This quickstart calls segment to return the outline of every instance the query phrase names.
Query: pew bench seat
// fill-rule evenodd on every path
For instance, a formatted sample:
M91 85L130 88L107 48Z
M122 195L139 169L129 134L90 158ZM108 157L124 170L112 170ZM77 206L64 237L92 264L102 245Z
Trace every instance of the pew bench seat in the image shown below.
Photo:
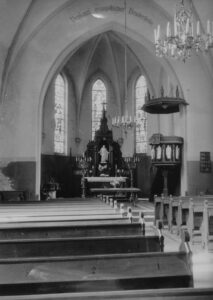
M63 257L53 258L45 257L38 259L14 259L0 260L0 295L38 294L59 293L71 292L75 293L80 292L105 291L149 289L175 288L193 287L193 276L191 271L190 258L188 254L184 252L173 252L171 253L160 253L97 255L70 257Z
M38 295L19 295L11 296L1 296L1 300L55 300L119 300L154 300L158 299L171 300L209 300L213 299L213 288L192 288L170 288L162 289L128 290L104 291L88 292L66 293L36 294Z

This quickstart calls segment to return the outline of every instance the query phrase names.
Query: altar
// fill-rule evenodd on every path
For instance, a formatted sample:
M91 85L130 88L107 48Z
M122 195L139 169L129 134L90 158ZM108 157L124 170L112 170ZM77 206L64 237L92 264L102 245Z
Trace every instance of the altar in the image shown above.
M115 183L119 184L127 182L126 181L127 177L120 177L104 176L96 176L98 177L91 176L93 177L85 177L85 180L88 182L95 182L110 183L115 184Z
M140 189L139 188L131 187L115 187L113 188L91 188L91 192L94 194L99 194L103 196L104 195L112 195L117 201L117 197L121 194L129 194L128 199L129 201L133 203L134 207L137 199L137 195L140 191Z
M90 194L92 188L123 188L128 186L128 176L126 171L127 169L126 164L123 158L119 143L113 140L112 130L108 129L106 112L103 106L103 112L102 117L100 121L100 127L95 133L94 140L88 142L83 158L85 162L84 170L81 183L82 187L82 198Z
M103 108L103 113L102 117L100 121L100 127L95 133L94 139L87 144L87 148L85 152L85 157L89 160L88 173L89 177L91 177L90 182L96 182L92 179L99 177L104 178L104 180L110 181L112 177L117 177L117 175L124 175L119 173L124 167L125 163L122 157L120 146L117 142L113 140L113 136L112 131L108 128L106 112ZM105 179L107 177L110 179Z
M84 178L85 182L86 192L87 195L90 194L93 188L102 188L100 189L107 188L113 188L117 187L121 188L126 187L127 177L122 177L104 176L94 176L90 177L86 177Z

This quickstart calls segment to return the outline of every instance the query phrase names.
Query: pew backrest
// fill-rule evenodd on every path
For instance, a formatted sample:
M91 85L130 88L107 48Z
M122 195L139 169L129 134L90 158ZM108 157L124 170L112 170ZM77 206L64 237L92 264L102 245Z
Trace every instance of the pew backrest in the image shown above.
M0 203L15 202L21 202L28 201L30 199L29 192L25 190L11 190L6 191L6 190L4 191L0 191Z
M20 224L16 224L12 226L14 224L4 224L4 226L0 226L0 240L7 239L19 239L48 238L81 237L108 236L127 235L125 236L140 234L142 230L140 222L132 224L128 223L102 224L76 224L72 225L72 224L67 225L62 222L56 222L48 226L48 224L39 223L41 225L36 227L32 225L34 224L22 226Z
M76 238L62 238L36 239L0 240L0 258L20 258L22 257L31 258L47 256L51 256L55 257L62 256L90 255L103 254L139 253L150 252L161 252L161 246L159 236L144 236L140 235L125 236L127 235L119 236L84 237Z
M41 293L41 288L38 284L43 283L43 293L68 292L68 286L75 292L105 291L109 290L134 289L153 289L193 287L193 275L191 269L191 255L184 252L155 253L138 253L103 255L94 255L70 257L44 257L31 260L23 258L19 259L14 259L0 260L0 275L1 279L0 293L6 293L9 295L16 293ZM13 273L15 267L19 275L15 277ZM11 275L14 280L11 284ZM49 282L52 282L52 289ZM65 269L65 274L63 271L63 266ZM57 290L55 289L58 281ZM42 279L45 275L45 281ZM5 273L4 277L1 276Z

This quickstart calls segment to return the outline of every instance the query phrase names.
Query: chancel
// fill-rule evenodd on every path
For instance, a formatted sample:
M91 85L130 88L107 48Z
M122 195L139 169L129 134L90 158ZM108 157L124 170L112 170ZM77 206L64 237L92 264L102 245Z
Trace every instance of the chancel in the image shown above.
M212 172L213 140L213 59L213 1L207 0L100 0L41 0L0 0L0 18L1 22L0 51L1 96L0 103L0 299L102 299L178 299L182 300L213 299L213 176Z

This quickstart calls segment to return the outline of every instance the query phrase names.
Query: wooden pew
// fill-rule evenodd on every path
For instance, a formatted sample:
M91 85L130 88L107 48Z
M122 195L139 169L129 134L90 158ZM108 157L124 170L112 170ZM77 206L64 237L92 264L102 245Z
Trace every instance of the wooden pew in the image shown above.
M0 203L15 202L24 201L28 201L30 199L29 192L25 190L11 190L6 191L6 190L4 191L0 191Z
M203 216L204 200L202 199L200 199L200 201L193 200L193 198L191 198L189 202L189 219L188 217L187 227L191 238L191 242L194 243L198 242L201 243L201 227L203 220Z
M136 223L145 224L143 211L140 209L136 209L130 206L125 206L124 203L121 203L120 206L120 213L121 213L123 217L128 217L131 223Z
M169 197L162 197L161 208L161 217L162 223L164 228L168 228L169 226L169 208L171 200L171 196Z
M121 223L131 223L127 218L123 218L121 214L114 209L96 199L96 201L92 200L83 201L53 201L45 203L41 202L37 203L33 202L29 203L22 203L17 205L5 204L0 206L0 227L5 226L5 223L12 224L15 224L11 226L29 226L23 224L30 224L30 226L39 226L39 224L53 224L52 225L61 223L72 226L82 224L110 224L112 221L112 224Z
M25 226L19 223L15 224L3 224L5 225L0 224L0 240L11 239L17 239L52 238L75 237L85 237L104 236L108 236L127 235L125 236L134 235L138 235L142 234L143 230L142 226L139 222L134 224L126 223L102 224L74 224L73 226L71 221L69 224L62 222L57 222L50 224L48 222L38 224L40 226L34 226L37 224L30 223L31 224L26 223Z
M154 197L154 210L155 214L154 223L156 226L157 221L161 221L162 223L162 207L163 195L160 196L162 197L158 197L156 194Z
M140 190L139 188L131 187L120 187L118 188L92 188L90 189L91 193L96 194L101 194L103 198L104 195L110 195L115 197L116 200L116 195L125 194L130 196L127 196L127 199L134 204L137 198L137 194L141 191Z
M31 260L25 258L0 260L0 295L30 295L72 292L74 293L104 291L135 290L147 289L184 288L193 286L193 277L191 269L191 253L181 252L172 252L170 253L156 253L124 254L102 255L96 255L69 257L43 257Z
M179 229L178 209L179 204L183 197L172 197L172 195L165 197L162 195L161 197L157 197L155 198L156 206L155 204L156 214L156 219L155 223L158 221L162 222L163 228L168 228L172 233L175 229L177 232L180 228Z
M1 222L3 223L7 222L11 223L15 223L20 222L18 223L29 222L38 222L36 223L45 222L49 222L54 220L55 222L60 221L85 221L90 220L95 221L100 220L100 221L104 219L107 220L118 220L122 218L121 214L117 213L119 214L105 214L79 215L78 214L74 215L70 215L52 216L53 215L47 216L27 216L23 217L19 216L18 217L14 216L10 217L11 216L6 216L2 218L0 224Z
M189 212L190 202L191 197L181 197L181 200L179 201L178 214L178 224L177 229L178 227L177 233L180 234L181 229L188 229Z
M179 197L170 197L169 209L168 216L168 229L169 229L171 233L178 233L178 210L180 199Z
M38 220L23 222L22 221L16 222L0 222L0 228L13 228L15 227L20 228L25 228L30 227L37 228L44 227L69 226L96 225L104 225L113 224L111 225L118 224L130 224L130 222L129 218L125 217L123 217L119 215L119 217L97 219L69 220L62 220L58 221L53 219L49 221L43 221L41 222Z
M168 219L169 229L171 232L175 232L178 234L180 234L181 228L183 228L187 229L187 226L189 214L189 205L191 197L187 196L182 196L174 197L170 196L169 208Z
M43 210L39 207L32 207L32 209L27 208L23 206L23 209L19 208L5 208L0 210L0 223L11 222L36 222L53 221L51 220L58 221L81 220L89 220L112 219L117 219L122 217L119 212L116 213L113 208L107 207L109 206L103 207L96 207L90 208L84 207L80 208L76 206L77 207L68 207L63 209L59 207L55 209L45 209Z
M213 201L213 196L183 196L175 197L169 196L171 197L164 197L163 195L160 197L155 196L155 225L157 221L161 221L164 227L168 227L171 232L175 232L180 235L181 228L188 228L192 237L192 227L194 226L192 223L194 219L198 220L198 219L202 217L202 210L199 212L197 211L190 215L190 206L191 200L197 208L195 210L199 210L199 204L202 207L204 199L208 199L209 201Z
M169 226L169 208L171 200L171 196L169 197L164 197L163 193L161 196L162 197L159 197L155 195L154 200L155 219L155 225L158 221L162 222L162 224L164 228L168 228Z
M186 219L186 224L182 225L179 226L182 227L186 227L189 232L191 238L191 242L194 243L201 243L202 226L201 226L203 222L203 214L204 208L205 196L198 196L191 198L184 201L184 205L183 202L180 202L180 206L183 207L183 205L185 206L185 210L188 210L188 216ZM208 201L213 204L213 198L211 197L207 197ZM183 215L182 217L180 212L180 220L181 222L181 216L183 221Z
M166 289L160 289L138 290L124 290L114 291L94 292L62 293L58 293L31 295L32 294L24 295L16 295L16 299L14 296L1 296L1 300L54 300L119 300L154 300L158 299L171 300L213 300L213 288L168 288Z
M124 235L122 236L110 236L88 237L62 238L50 238L46 239L44 238L36 239L0 240L0 258L20 258L24 257L28 258L32 258L44 256L68 256L82 255L124 253L154 252L161 252L161 246L159 236L148 236L136 235L128 236Z
M46 205L38 203L23 204L13 206L11 205L1 205L0 214L0 223L11 222L24 222L37 221L39 222L56 220L55 221L85 220L112 219L117 219L122 217L120 213L115 211L113 208L99 201L82 201L70 202L72 203L67 202L63 202L59 204L54 202L49 203Z
M208 199L204 201L203 214L203 222L201 228L202 228L201 233L201 238L202 246L205 250L210 251L212 251L213 249L213 203L209 203Z

